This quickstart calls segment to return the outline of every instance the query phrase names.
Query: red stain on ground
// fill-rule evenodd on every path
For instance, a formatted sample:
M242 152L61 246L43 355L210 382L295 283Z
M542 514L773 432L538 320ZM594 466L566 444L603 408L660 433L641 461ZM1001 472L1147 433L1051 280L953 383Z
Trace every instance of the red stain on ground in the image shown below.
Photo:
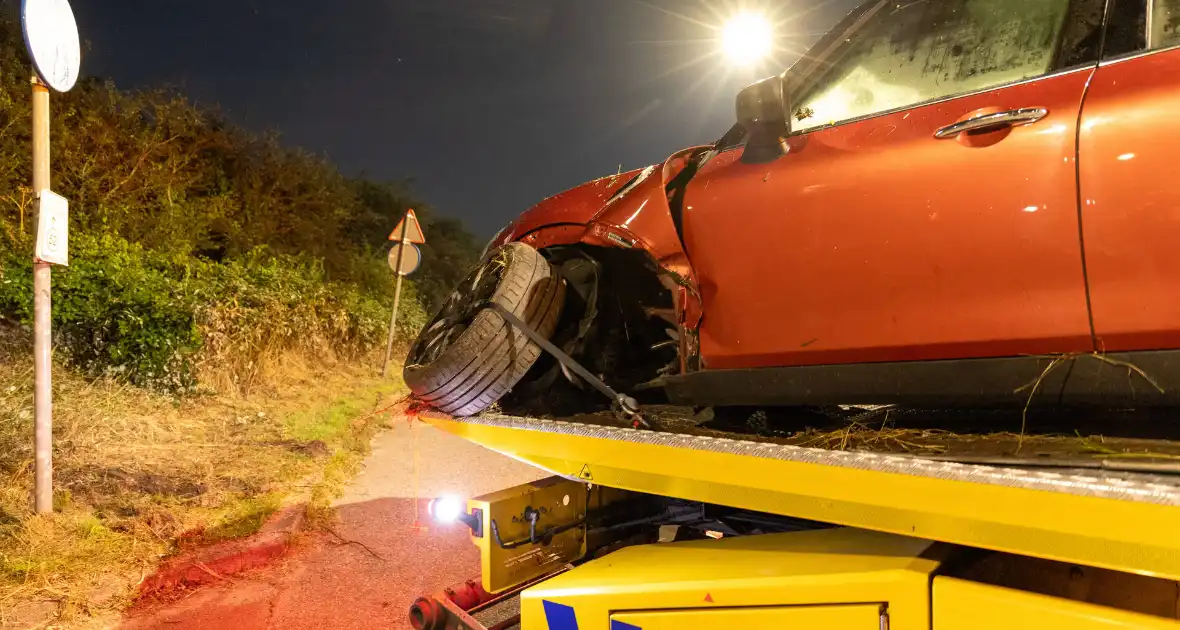
M123 630L254 629L382 628L409 629L408 609L416 598L473 577L479 574L479 556L464 526L416 532L412 529L415 517L415 500L386 498L338 507L339 521L332 528L341 537L365 545L344 543L331 534L317 534L274 565L186 593L172 593L180 599L169 602L145 602L120 625ZM425 513L425 502L418 502L421 515Z
M225 578L268 565L288 551L302 525L306 505L291 505L272 515L257 533L246 538L201 544L206 534L202 529L182 534L177 541L181 549L179 554L167 560L140 588L141 601L149 601L153 598L174 599L178 590L223 582Z
M232 576L267 565L286 553L289 543L287 534L271 534L252 538L247 542L235 541L217 544L193 554L186 554L171 560L153 576L144 582L141 592L148 598L157 593L166 593L177 589L217 583L225 580L224 576Z

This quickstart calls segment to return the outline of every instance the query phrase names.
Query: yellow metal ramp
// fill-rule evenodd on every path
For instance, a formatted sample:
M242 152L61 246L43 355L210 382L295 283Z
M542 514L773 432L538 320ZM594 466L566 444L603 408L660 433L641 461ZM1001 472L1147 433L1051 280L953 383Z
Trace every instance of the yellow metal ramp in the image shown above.
M601 485L1037 557L1180 580L1180 477L1091 470L1056 471L958 464L894 455L824 450L751 441L696 436L499 415L463 419L427 412L421 417L437 428L560 475Z

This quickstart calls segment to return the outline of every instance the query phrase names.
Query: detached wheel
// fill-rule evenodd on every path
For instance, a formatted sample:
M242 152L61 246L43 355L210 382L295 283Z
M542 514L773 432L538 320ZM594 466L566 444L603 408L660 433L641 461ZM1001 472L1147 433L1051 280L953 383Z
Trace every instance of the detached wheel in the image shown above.
M480 412L505 395L517 384L540 356L542 349L485 305L494 301L517 316L547 339L553 334L564 305L565 284L546 259L532 247L521 243L511 243L490 253L470 275L456 288L428 326L423 330L409 352L404 373L404 381L419 399L449 414L466 417Z

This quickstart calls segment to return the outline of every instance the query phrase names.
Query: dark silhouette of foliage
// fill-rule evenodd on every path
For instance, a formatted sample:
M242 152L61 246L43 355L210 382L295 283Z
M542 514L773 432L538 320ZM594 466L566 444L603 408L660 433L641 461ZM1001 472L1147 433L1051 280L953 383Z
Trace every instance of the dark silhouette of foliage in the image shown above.
M275 134L253 134L233 125L217 110L197 107L172 90L122 91L106 80L86 79L68 94L53 94L52 145L54 190L70 199L73 265L55 275L57 343L89 371L123 371L135 381L175 388L191 387L195 367L212 351L220 357L280 352L289 345L316 352L355 353L379 343L392 298L392 275L385 263L389 234L407 207L417 210L427 236L423 268L413 278L404 333L423 323L423 308L433 308L475 261L480 246L458 221L440 216L412 195L406 182L379 183L344 176L327 159L282 145ZM0 0L0 262L0 317L25 324L31 320L30 256L34 217L30 157L29 69L13 0Z

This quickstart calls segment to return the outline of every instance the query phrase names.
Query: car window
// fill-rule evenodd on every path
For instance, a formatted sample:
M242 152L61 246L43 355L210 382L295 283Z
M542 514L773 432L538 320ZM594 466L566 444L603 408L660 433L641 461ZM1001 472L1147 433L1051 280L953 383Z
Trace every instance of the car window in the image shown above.
M1152 49L1170 47L1180 45L1180 0L1152 0L1149 17L1149 38L1148 47Z
M1146 50L1155 50L1180 46L1180 0L1113 0L1110 18L1105 39L1103 58L1108 59L1140 53Z
M829 67L810 81L795 106L794 130L804 130L910 106L922 102L999 85L1046 73L1052 68L1069 7L1069 0L899 0L880 9L827 60ZM1180 0L1158 0L1175 4Z

